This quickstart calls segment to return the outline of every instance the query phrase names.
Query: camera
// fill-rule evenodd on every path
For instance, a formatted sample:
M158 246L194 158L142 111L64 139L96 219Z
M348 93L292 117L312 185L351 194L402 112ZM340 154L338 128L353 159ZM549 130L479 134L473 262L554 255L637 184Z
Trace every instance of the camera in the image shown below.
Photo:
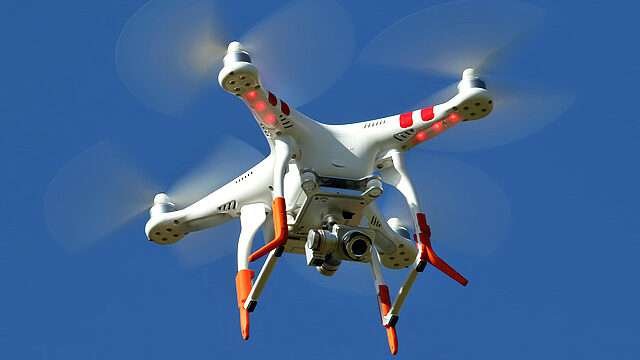
M342 260L343 261L369 262L371 255L371 248L375 234L372 230L364 228L354 227L344 225L334 224L330 230L317 230L313 229L308 232L307 240L305 246L306 261L308 266L315 266L321 274L329 276L333 275L337 270Z

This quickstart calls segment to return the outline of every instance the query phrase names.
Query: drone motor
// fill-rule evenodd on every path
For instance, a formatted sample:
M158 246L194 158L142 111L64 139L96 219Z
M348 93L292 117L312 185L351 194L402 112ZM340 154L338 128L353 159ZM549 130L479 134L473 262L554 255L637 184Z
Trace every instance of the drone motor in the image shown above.
M151 217L158 214L166 213L171 212L175 210L175 205L167 194L163 193L158 193L154 198L153 206L149 210Z
M394 232L407 239L411 239L410 231L409 230L407 225L402 222L399 218L395 217L387 219L387 223L389 226Z

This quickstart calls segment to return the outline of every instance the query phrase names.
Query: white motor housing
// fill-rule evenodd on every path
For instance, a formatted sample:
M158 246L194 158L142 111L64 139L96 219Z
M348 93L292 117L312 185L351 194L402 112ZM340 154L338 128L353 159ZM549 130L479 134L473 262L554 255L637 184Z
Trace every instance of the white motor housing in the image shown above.
M398 218L393 217L393 218L388 218L387 223L392 230L399 235L405 238L410 239L411 239L411 237L409 229L407 225L405 224Z

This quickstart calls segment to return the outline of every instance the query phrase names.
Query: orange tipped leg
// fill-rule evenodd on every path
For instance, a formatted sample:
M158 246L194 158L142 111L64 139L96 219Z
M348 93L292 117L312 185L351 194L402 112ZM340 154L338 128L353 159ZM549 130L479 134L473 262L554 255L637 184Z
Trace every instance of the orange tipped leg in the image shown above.
M388 314L391 308L391 303L389 291L388 286L384 285L378 285L378 296L379 308L384 327L385 327L390 351L392 355L396 355L398 350L398 341L397 334L395 329L395 325L390 324L386 324L384 321L385 316Z
M246 309L242 308L239 309L240 314L240 318L241 334L243 340L248 340L249 338L250 326L250 322L249 313Z
M288 238L288 229L286 211L286 206L284 197L277 197L273 199L272 205L274 229L275 235L274 239L250 255L248 260L251 262L257 260L271 251L285 244Z
M391 326L387 326L386 329L387 336L389 348L392 355L396 355L398 351L398 339L395 327Z
M436 254L431 245L431 230L427 222L425 213L417 213L416 215L419 228L419 232L418 237L419 241L418 246L420 259L420 263L417 267L417 271L422 272L426 266L427 262L432 264L436 268L465 287L468 283L468 280L438 256Z
M251 290L254 273L252 270L245 269L238 272L236 276L237 302L240 315L240 319L241 335L244 340L248 340L249 336L250 325L249 316L249 312L244 308L244 304Z

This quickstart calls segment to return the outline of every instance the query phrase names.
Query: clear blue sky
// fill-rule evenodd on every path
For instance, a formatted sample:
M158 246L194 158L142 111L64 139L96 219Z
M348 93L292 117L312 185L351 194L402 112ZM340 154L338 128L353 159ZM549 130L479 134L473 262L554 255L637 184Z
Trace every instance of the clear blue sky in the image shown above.
M124 23L145 1L6 1L0 4L0 120L0 148L3 155L0 256L0 358L7 359L284 359L295 358L322 359L385 358L389 356L373 295L329 290L307 280L287 264L277 269L253 318L251 340L244 344L240 338L235 300L235 259L232 255L196 268L183 268L170 248L151 245L143 235L144 216L135 220L93 248L72 255L49 236L43 214L43 198L49 182L67 161L104 138L120 144L162 181L168 184L202 156L200 152L223 133L240 137L267 151L260 130L241 103L212 85L210 98L204 97L181 117L168 117L147 109L128 92L115 73L114 45ZM398 324L401 359L640 359L640 292L637 279L640 236L638 230L640 122L636 113L640 78L637 19L640 6L627 2L564 2L531 0L547 10L548 18L540 36L521 51L522 77L533 76L540 82L557 82L576 90L576 102L563 117L527 139L489 150L441 155L480 168L502 187L511 204L511 224L508 239L489 255L469 254L462 249L439 243L440 252L472 281L465 289L431 270L420 278ZM373 71L356 65L332 90L301 109L319 120L338 124L401 112L444 84L388 70ZM393 21L434 2L430 1L376 2L346 3L357 28L357 44L361 49L374 34ZM236 26L242 29L280 5L280 1L229 2L228 13L239 14ZM157 141L170 133L175 140L169 150ZM550 54L535 69L525 68L541 54Z

